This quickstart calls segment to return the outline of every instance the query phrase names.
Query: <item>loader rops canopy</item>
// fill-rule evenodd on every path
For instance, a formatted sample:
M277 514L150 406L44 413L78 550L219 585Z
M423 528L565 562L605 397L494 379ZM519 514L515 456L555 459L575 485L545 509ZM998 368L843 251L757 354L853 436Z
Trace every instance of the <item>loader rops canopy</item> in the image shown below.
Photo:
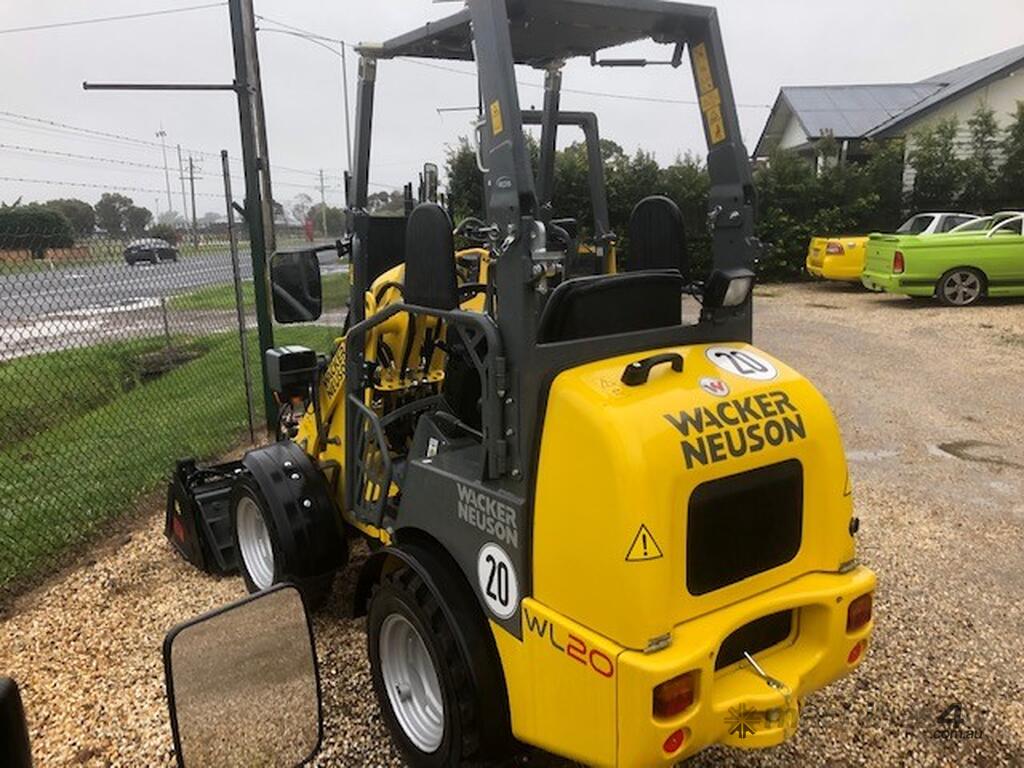
M593 54L607 48L646 39L667 43L686 42L689 23L708 20L714 9L658 0L507 0L514 60L518 64L542 66L550 62ZM362 53L380 58L409 57L464 60L474 60L469 10L465 9L454 15L388 41L379 46L363 45Z

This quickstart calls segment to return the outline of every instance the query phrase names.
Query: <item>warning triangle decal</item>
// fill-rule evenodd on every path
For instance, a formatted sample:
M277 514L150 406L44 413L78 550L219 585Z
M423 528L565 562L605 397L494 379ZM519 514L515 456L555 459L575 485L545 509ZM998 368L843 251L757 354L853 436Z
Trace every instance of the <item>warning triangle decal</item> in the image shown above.
M646 525L641 525L634 538L625 558L626 562L639 562L659 559L663 557L663 552L657 543Z

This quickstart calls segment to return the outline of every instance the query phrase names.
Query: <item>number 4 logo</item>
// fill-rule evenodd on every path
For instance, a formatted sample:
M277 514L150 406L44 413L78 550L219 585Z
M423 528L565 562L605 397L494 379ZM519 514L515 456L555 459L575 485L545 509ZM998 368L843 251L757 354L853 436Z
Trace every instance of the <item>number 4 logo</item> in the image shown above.
M963 708L961 704L957 703L953 703L942 712L937 719L938 723L945 725L954 729L960 729L964 726Z

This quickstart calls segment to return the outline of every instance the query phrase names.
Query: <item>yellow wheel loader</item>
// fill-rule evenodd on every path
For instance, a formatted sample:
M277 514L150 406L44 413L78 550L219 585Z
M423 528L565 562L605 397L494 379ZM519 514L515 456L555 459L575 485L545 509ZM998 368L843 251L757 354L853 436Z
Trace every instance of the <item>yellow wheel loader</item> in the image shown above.
M439 766L503 758L523 743L593 766L669 766L713 744L762 749L794 735L804 698L862 663L872 630L873 572L857 563L850 484L837 422L823 396L798 372L751 344L755 198L714 9L655 0L468 0L459 12L387 42L360 47L355 166L350 191L352 297L346 331L329 357L301 347L269 350L268 375L282 405L279 440L231 464L205 468L180 463L169 495L167 535L190 560L213 571L240 570L250 591L276 595L291 582L311 605L322 600L355 539L369 539L372 551L359 573L354 610L366 618L371 677L385 724L410 766ZM685 71L684 55L695 83L708 149L713 270L693 275L680 210L656 190L636 204L623 254L608 227L599 152L590 154L596 225L590 243L581 243L576 222L557 219L552 173L558 126L592 124L558 108L563 64L571 58L588 57L594 66L668 65ZM380 64L399 57L476 62L482 106L475 134L486 199L485 217L455 224L441 206L422 202L404 219L376 220L367 209L375 85ZM277 321L313 320L320 313L319 264L312 254L278 254L271 267ZM520 110L514 66L546 71L544 109L537 115ZM664 61L610 58L609 48L650 39L667 47ZM523 130L526 121L542 124L540 178L534 179ZM181 756L183 691L170 701L176 741ZM456 253L456 231L482 246Z

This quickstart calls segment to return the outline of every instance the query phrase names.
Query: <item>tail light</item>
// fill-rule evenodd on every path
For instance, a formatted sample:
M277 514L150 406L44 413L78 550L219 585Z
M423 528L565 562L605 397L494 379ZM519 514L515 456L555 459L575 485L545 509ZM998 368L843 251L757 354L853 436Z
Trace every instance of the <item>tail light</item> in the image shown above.
M845 255L845 250L842 244L838 242L829 242L826 247L826 253L830 255Z
M873 593L868 593L857 598L850 603L848 608L847 627L847 632L850 633L857 631L867 624L872 619L873 597Z
M904 254L900 251L895 251L893 259L892 272L895 274L902 274L905 270Z
M678 676L660 684L653 690L653 712L655 717L662 718L669 718L679 715L692 705L695 699L697 671L693 671Z

